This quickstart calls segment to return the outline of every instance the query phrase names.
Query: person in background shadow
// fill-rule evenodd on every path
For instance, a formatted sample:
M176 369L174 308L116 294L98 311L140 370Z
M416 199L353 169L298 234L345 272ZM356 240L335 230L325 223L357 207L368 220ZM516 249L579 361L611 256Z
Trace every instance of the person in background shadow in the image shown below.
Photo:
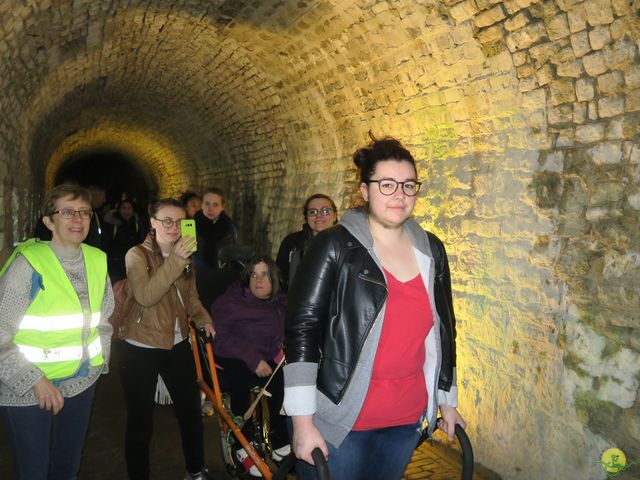
M87 188L91 195L91 205L94 213L89 232L85 241L86 244L94 246L106 252L106 234L104 222L104 216L109 209L108 205L106 203L106 193L104 187L93 185Z
M202 210L195 214L197 241L197 250L194 255L194 261L196 272L196 284L203 306L208 310L213 300L223 293L235 279L233 273L221 266L218 261L220 249L225 246L237 243L238 239L237 230L231 219L224 210L225 206L225 197L222 190L212 186L204 191L202 205Z
M126 278L125 256L129 249L143 241L147 232L140 223L131 200L125 199L120 202L117 208L111 211L105 215L103 223L105 231L104 242L108 258L109 276L113 282Z
M187 218L194 218L195 214L201 209L202 204L202 200L200 196L196 193L192 191L187 191L181 195L180 199L186 208L187 214Z

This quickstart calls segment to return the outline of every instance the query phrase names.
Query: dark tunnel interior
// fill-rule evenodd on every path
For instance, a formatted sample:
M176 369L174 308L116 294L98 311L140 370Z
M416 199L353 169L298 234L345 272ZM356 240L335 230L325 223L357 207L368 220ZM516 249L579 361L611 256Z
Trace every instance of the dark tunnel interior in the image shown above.
M150 184L152 180L137 164L132 158L118 151L104 150L75 155L66 160L58 171L55 178L55 184L68 183L76 183L86 187L95 185L105 188L108 203L113 206L124 198L133 199L137 205L142 206L157 197L158 189L156 185Z

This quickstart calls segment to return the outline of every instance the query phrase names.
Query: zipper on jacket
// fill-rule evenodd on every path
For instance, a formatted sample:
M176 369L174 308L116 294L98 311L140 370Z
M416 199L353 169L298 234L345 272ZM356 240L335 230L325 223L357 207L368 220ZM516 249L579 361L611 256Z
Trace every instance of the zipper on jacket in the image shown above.
M369 322L365 338L358 350L357 354L357 358L359 358L361 354L363 348L374 325L376 320L379 316L382 306L380 306L376 311L375 315L373 320ZM358 273L358 278L384 287L388 297L388 289L387 285L362 273ZM356 366L355 364L352 371L351 371L340 396L340 400L337 405L340 405L343 397L347 390L353 377ZM385 302L386 304L386 297Z
M386 284L375 279L363 273L358 273L358 278L362 279L362 280L370 282L381 286L384 287L388 295L388 288Z

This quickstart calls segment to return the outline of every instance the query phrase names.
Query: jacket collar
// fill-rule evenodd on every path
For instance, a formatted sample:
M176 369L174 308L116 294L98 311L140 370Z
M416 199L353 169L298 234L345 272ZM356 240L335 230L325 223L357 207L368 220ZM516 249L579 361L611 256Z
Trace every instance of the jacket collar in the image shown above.
M344 226L367 250L372 250L373 246L373 241L368 224L368 214L365 207L356 207L348 210L342 217L339 224ZM426 232L422 228L413 218L408 218L403 227L410 237L413 245L420 252L430 257L433 257Z
M367 250L371 250L373 246L373 240L369 228L367 220L368 214L364 207L360 207L347 210L339 222L339 224L345 227Z

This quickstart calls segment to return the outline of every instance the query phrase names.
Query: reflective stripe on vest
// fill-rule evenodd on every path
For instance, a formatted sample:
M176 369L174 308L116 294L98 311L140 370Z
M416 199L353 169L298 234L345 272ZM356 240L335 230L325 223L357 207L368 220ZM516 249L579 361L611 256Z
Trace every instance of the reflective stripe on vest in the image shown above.
M49 316L42 317L33 315L25 315L20 325L20 330L35 330L44 332L49 331L55 331L82 328L84 323L84 314L69 314L71 315ZM96 328L100 320L100 311L91 314L91 328Z
M82 346L61 347L48 349L43 349L21 345L17 346L25 358L29 361L35 364L42 363L47 363L73 361L78 361L82 359L83 350ZM99 337L88 345L89 358L92 359L103 352Z
M86 272L90 311L83 311L81 303L65 271L47 242L30 242L18 247L19 251L42 278L42 285L35 295L24 316L13 340L25 357L43 371L46 377L53 380L73 376L78 370L83 359L83 352L87 351L91 366L98 366L104 363L98 329L100 318L100 311L107 279L106 255L98 249L82 244L81 246Z

